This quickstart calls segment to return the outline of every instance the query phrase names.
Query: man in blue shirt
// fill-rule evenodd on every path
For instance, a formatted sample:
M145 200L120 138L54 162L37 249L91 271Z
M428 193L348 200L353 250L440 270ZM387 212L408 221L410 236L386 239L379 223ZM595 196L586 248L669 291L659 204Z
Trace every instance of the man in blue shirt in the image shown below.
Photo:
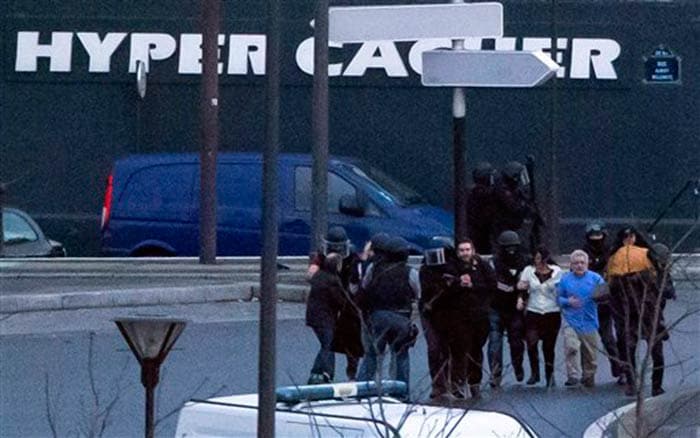
M558 291L558 303L561 308L564 319L563 329L564 335L565 359L567 371L567 377L566 386L576 386L581 375L581 383L587 387L593 387L595 374L597 366L596 362L598 339L598 320L597 305L595 300L605 283L604 279L598 274L588 270L588 254L582 250L576 250L570 255L571 271L564 275L557 287ZM580 354L580 362L577 360Z

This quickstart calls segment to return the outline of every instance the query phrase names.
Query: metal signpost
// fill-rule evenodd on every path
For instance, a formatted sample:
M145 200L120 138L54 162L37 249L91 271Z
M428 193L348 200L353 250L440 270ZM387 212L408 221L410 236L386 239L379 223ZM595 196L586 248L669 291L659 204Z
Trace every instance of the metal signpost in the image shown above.
M329 10L329 40L336 42L362 42L372 40L411 41L426 38L449 38L453 40L453 50L436 50L423 52L423 85L455 87L453 98L453 130L455 237L459 239L466 237L466 212L465 183L466 167L464 137L466 106L463 87L532 87L540 85L553 76L558 68L557 64L542 53L509 51L482 51L464 50L463 39L468 37L493 38L503 37L503 7L501 3L464 3L460 0L454 0L449 4L384 6L336 7Z

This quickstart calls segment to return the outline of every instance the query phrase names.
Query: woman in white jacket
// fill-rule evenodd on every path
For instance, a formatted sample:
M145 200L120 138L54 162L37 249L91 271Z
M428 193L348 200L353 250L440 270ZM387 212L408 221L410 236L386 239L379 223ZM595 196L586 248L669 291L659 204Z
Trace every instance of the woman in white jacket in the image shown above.
M518 310L526 310L525 319L525 335L531 371L530 377L526 384L533 385L540 381L540 372L538 346L539 341L542 340L542 347L545 364L545 371L546 387L554 386L554 374L555 346L557 337L561 324L560 309L557 302L557 296L556 285L560 280L562 273L561 268L550 259L550 254L546 247L540 245L534 252L532 265L528 266L522 271L518 285L519 290L526 291L518 301Z

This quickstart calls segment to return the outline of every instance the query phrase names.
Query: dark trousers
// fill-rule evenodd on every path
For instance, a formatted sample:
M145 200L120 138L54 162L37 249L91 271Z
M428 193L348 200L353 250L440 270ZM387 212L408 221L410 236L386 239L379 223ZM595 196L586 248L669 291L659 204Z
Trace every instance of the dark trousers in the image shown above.
M447 346L445 342L445 337L441 335L435 327L432 321L428 318L421 316L421 321L423 328L423 332L426 340L429 371L431 378L432 386L431 397L435 397L445 393L447 390Z
M561 325L561 316L559 312L553 312L542 314L528 311L525 318L526 334L526 342L531 371L531 376L539 379L540 375L538 342L542 340L542 348L545 364L545 375L548 380L553 375L555 359L555 349L556 341Z
M649 280L640 275L632 274L612 278L610 284L610 297L611 311L620 346L619 351L621 370L626 376L628 385L634 384L636 380L636 351L640 336L640 327L642 337L646 339L650 348L653 368L652 375L652 388L661 388L664 371L664 363L662 333L663 329L663 304L658 311L658 320L654 323L653 316L656 312L655 308L642 301L645 294L651 293ZM640 326L640 310L644 310L645 317ZM657 333L652 333L655 326Z
M327 374L330 380L332 380L334 376L335 364L335 353L331 350L331 346L333 338L333 327L323 327L311 326L320 343L320 349L316 356L311 372L313 374Z
M470 386L480 384L483 376L483 348L486 343L489 336L490 325L488 318L481 318L477 319L473 319L471 323L471 327L467 336L468 341L467 354L467 381Z
M603 345L610 361L611 372L613 377L618 377L621 373L621 367L619 355L619 347L622 341L616 336L614 329L614 324L609 303L598 303L598 309L599 327L598 331Z
M408 345L410 338L410 321L409 317L396 312L383 310L376 310L371 313L368 320L368 326L370 337L370 344L367 348L358 373L358 381L375 381L378 368L378 361L383 355L388 345L396 357L396 380L404 381L408 388L410 373L410 362Z
M492 379L501 380L503 365L502 361L503 335L505 330L507 333L511 356L511 362L516 372L522 370L524 351L524 317L522 312L515 311L511 312L501 312L492 308L489 312L489 324L490 322L488 350L489 362Z

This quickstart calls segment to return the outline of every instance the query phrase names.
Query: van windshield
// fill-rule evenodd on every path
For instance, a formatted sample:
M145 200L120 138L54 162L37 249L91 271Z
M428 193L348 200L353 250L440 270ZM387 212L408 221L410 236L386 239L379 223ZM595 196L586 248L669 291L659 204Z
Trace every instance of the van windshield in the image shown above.
M380 195L403 207L411 205L428 203L420 194L407 186L397 181L382 171L376 168L363 163L362 168L354 165L349 165L343 164L342 167L356 176L364 180L377 189Z

